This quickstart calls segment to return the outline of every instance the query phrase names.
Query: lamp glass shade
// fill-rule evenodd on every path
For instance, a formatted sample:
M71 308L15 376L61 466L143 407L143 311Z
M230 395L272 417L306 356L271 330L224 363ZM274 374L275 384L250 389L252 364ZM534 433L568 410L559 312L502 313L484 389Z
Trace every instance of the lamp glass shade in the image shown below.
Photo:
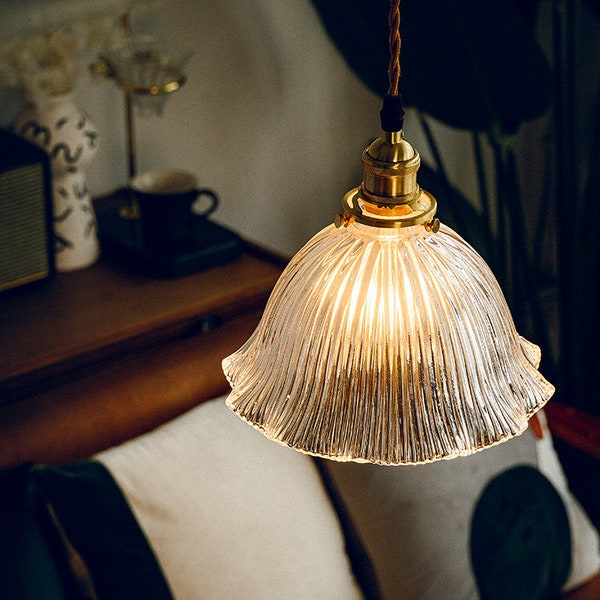
M231 409L271 439L304 452L336 460L396 464L411 464L467 455L519 434L527 428L528 418L552 396L554 389L538 371L540 349L518 334L499 285L485 261L458 235L444 224L436 234L421 225L398 228L379 228L355 222L346 227L328 226L311 239L288 264L271 295L260 324L247 342L222 363L232 390L226 402Z

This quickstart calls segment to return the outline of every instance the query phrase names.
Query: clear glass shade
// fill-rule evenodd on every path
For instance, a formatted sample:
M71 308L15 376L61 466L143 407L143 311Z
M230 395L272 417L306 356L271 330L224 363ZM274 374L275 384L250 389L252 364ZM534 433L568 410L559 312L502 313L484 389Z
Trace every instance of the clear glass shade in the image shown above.
M290 262L273 291L259 326L244 346L223 361L223 368L233 390L226 401L229 407L271 439L308 453L342 461L366 461L383 464L409 464L467 455L521 433L527 428L528 418L550 398L555 388L538 373L540 349L518 334L499 285L483 259L456 233L444 225L434 234L421 225L397 229L383 229L355 223L347 227L328 226L310 240Z

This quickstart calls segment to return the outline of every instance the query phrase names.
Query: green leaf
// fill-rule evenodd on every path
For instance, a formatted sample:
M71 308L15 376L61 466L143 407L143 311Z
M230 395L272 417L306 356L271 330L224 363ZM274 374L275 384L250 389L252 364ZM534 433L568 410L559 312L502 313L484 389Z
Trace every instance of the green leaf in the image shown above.
M550 106L552 87L550 67L516 1L481 2L477 0L404 0L401 4L401 33L402 39L400 88L406 105L415 107L452 127L506 134L513 133L526 121L544 114ZM324 27L350 67L367 87L382 97L386 93L388 85L387 71L389 59L388 40L388 19L389 3L385 0L313 0Z

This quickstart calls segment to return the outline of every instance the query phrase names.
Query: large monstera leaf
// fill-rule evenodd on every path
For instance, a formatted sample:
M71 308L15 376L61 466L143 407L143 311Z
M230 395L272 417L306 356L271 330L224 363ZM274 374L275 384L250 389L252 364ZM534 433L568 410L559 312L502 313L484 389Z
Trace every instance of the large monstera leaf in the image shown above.
M544 114L550 105L552 88L550 67L532 32L531 15L536 1L499 0L487 3L477 0L402 0L401 5L401 32L402 40L400 85L405 105L414 107L453 127L478 131L493 131L497 133L514 133L523 122ZM388 42L388 0L312 0L326 30L353 71L373 91L382 97L388 88L387 69L389 59Z

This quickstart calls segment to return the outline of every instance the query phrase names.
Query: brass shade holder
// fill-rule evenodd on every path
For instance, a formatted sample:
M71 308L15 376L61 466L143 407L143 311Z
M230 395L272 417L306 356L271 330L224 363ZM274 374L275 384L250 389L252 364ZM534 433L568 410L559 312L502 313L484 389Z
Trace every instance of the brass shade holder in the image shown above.
M363 180L361 185L351 190L343 197L342 204L344 213L336 218L336 226L347 225L353 221L376 227L393 228L406 227L423 224L433 231L437 231L440 222L434 218L437 208L437 202L433 196L420 188L417 182L417 172L420 166L420 154L409 142L404 139L402 131L389 132L383 131L382 136L370 144L362 153Z

